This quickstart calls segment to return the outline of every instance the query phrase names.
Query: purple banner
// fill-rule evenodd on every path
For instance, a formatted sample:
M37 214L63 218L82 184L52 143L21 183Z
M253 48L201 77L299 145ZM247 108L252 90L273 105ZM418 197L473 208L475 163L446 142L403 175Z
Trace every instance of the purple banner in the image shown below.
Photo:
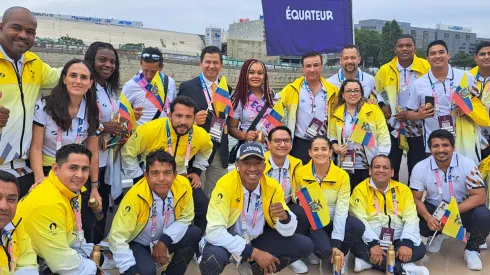
M353 35L351 0L262 0L264 19L267 53L270 56L280 56L301 55L308 52L314 51L322 53L339 53L345 44L351 44Z

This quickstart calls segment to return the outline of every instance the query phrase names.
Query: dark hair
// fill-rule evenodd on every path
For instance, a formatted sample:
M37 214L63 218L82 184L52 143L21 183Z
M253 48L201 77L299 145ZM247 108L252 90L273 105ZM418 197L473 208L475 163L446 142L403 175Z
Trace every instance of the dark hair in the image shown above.
M271 141L272 139L273 134L278 131L286 131L290 137L291 139L292 137L292 133L290 129L286 126L281 125L274 128L269 132L268 136L268 140Z
M390 168L393 169L392 164L391 158L389 156L381 154L379 154L372 158L370 165L371 170L373 167L374 160L378 158L383 158L388 160L390 165Z
M166 163L170 163L175 174L177 172L176 167L176 162L173 156L168 153L162 149L158 149L155 151L153 151L149 153L146 157L146 172L149 172L150 166L152 166L155 162Z
M326 141L329 147L329 148L333 148L331 146L331 142L327 136L328 135L323 134L319 134L315 136L314 136L310 142L308 149L310 150L312 147L313 142L316 140L321 139Z
M304 67L304 60L307 58L312 57L319 56L321 61L321 64L323 64L323 55L322 57L321 53L317 52L311 52L307 53L303 55L302 56L302 61L301 63Z
M359 85L361 92L361 97L357 107L359 111L363 105L366 101L364 97L364 92L362 84L359 79L345 79L343 83L341 85L338 93L337 100L337 101L333 109L335 110L342 105L345 104L345 100L343 97L345 86L349 83L356 83Z
M484 41L482 42L478 45L476 49L475 54L476 56L480 51L481 49L485 47L490 47L490 41Z
M219 54L220 58L220 62L223 63L223 57L221 51L218 47L214 46L206 46L202 51L200 57L200 62L203 62L204 58L206 54Z
M427 46L427 56L429 56L429 52L430 48L437 45L441 45L445 47L446 52L450 52L448 51L448 47L445 41L441 40L436 40L432 42Z
M408 34L402 34L404 35L399 36L395 43L395 48L396 46L396 45L400 39L405 39L407 38L412 40L415 47L416 43L415 39L412 35Z
M12 174L2 170L0 170L0 181L8 182L13 183L16 185L18 193L19 193L19 184L17 178Z
M347 49L355 49L357 52L358 56L360 56L360 51L358 46L353 44L348 44L344 46L341 51L341 54L343 54L343 51Z
M96 79L99 77L95 68L95 61L97 52L101 49L107 49L113 51L115 56L115 69L109 78L105 81L105 85L108 91L115 93L118 91L120 83L120 62L119 57L117 52L111 44L103 42L99 41L92 43L86 51L84 60L89 64L93 71Z
M248 59L242 66L240 72L239 77L235 91L231 96L231 100L233 104L233 109L236 109L239 103L243 106L247 105L249 88L248 81L248 76L250 69L252 65L257 63L261 64L264 70L264 78L263 91L266 101L266 106L273 106L273 102L270 89L269 84L266 66L262 61L255 59Z
M66 86L64 83L64 77L66 77L69 69L72 65L81 63L87 67L90 73L90 78L93 82L93 84L88 90L84 97L86 101L85 119L87 120L89 126L88 129L88 136L94 135L99 126L99 111L96 98L95 76L91 66L86 61L79 59L72 59L64 66L58 83L55 88L52 89L50 95L43 97L45 104L45 112L55 121L56 125L64 131L68 131L71 127L72 123L72 118L70 117L68 108L70 101L70 97Z
M428 143L429 147L430 148L432 144L432 139L438 138L444 140L448 140L453 148L455 145L455 139L453 135L453 134L446 130L440 129L437 130L433 131L430 135L428 139Z
M161 51L158 48L154 47L146 47L148 48L144 48L141 54L141 61L145 62L146 63L156 63L158 62L161 67L163 64L163 55ZM143 54L157 55L159 56L159 60L154 60L151 58L146 59L143 58Z
M198 108L197 104L191 98L187 96L179 96L173 100L170 105L170 111L171 113L174 112L175 108L176 105L179 104L185 105L186 107L193 108L194 110L194 114L195 114L199 111Z
M81 154L86 155L89 159L89 163L91 160L92 154L90 150L88 150L85 146L78 144L69 144L62 146L56 153L55 160L58 165L61 166L65 163L66 163L70 154Z

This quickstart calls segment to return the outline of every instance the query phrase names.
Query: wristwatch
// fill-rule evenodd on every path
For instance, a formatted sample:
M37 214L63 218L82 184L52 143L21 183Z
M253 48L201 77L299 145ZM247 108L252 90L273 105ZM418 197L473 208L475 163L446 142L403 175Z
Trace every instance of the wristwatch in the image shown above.
M98 136L101 135L104 130L104 127L102 122L101 124L100 122L99 127L96 132L97 137Z

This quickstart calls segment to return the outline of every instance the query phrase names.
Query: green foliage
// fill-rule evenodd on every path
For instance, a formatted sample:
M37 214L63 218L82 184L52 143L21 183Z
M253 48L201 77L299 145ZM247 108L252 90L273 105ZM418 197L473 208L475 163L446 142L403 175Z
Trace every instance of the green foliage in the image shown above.
M144 43L125 43L127 44L120 45L120 47L119 48L123 50L142 50L144 47Z
M452 64L457 67L467 68L471 68L476 66L477 65L472 55L468 54L469 53L459 52L461 53L457 53L453 58L452 56Z
M362 59L363 67L367 66L367 60L372 58L372 62L370 62L370 65L379 66L378 58L380 50L381 38L381 34L380 34L374 30L364 29L355 29L355 40L356 44L359 48Z
M83 40L71 37L68 35L60 37L56 43L58 44L69 45L81 46L85 45L83 41Z
M395 49L397 39L403 34L402 30L398 24L396 20L386 23L382 30L381 37L381 42L379 56L379 60L380 64L384 64L390 61L394 56L394 47Z
M416 52L417 57L423 58L426 59L427 57L426 50L422 49L417 49Z

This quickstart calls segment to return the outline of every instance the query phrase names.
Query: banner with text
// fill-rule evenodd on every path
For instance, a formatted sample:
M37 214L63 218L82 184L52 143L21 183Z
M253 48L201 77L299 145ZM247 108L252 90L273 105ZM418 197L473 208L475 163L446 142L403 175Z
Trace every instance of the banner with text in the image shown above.
M353 39L352 10L352 4L351 0L304 0L300 1L294 0L262 0L264 19L267 53L270 56L282 56L301 55L308 52L314 51L322 53L339 53L345 44L351 44Z

